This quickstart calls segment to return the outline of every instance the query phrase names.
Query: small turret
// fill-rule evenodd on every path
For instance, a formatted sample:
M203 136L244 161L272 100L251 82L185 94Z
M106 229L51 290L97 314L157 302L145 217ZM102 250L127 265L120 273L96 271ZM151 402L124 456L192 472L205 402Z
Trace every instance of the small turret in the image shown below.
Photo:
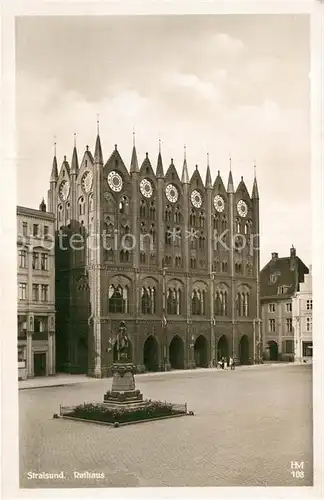
M39 206L39 210L43 212L46 212L46 205L43 197L42 200Z

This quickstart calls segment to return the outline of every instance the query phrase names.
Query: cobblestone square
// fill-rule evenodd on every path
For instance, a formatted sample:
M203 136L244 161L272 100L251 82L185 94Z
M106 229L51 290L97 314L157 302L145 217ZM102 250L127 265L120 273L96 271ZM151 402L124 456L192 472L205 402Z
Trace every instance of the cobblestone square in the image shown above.
M111 385L112 379L103 379L68 386L21 390L19 394L20 428L20 487L25 488L133 487L236 486L309 486L313 485L312 446L312 370L310 366L282 365L272 366L239 367L234 371L205 369L207 371L163 373L137 376L135 382L146 398L167 400L176 403L188 402L188 409L195 411L195 416L191 416L123 427L117 429L99 425L52 418L53 413L58 412L60 404L67 405L103 399L103 395ZM30 472L63 472L64 479L29 479ZM104 479L87 479L73 476L83 472L95 472L104 474ZM293 477L291 462L304 462L301 477Z

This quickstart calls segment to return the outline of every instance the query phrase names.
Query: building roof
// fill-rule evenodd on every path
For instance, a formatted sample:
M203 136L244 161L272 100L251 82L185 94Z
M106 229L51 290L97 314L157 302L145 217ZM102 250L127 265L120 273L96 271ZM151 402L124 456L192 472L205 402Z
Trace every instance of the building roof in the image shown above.
M276 300L291 298L295 292L299 290L299 284L304 281L304 275L309 273L309 269L295 253L295 249L292 248L290 257L281 257L279 258L277 253L273 253L271 259L260 272L260 297L262 301L271 300Z
M16 212L17 216L27 216L34 217L47 220L50 221L55 221L55 214L50 212L45 212L41 210L30 208L29 207L17 206L16 208Z

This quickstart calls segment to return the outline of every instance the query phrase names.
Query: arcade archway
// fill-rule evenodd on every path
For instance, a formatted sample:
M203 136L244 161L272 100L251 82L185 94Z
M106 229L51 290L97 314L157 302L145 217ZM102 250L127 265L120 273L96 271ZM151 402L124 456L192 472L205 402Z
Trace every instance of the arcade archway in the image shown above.
M145 369L148 371L158 371L159 363L159 346L157 341L156 338L151 335L145 341L143 349L143 357Z
M207 367L208 365L208 361L207 357L208 353L207 345L207 341L204 335L200 335L196 340L196 341L194 345L194 355L195 363L197 367Z
M239 357L240 363L241 365L245 365L249 364L249 341L247 335L243 335L240 340L239 347Z
M224 335L222 335L218 341L217 346L217 359L218 361L222 359L224 356L224 358L228 358L229 354L228 343L227 337Z
M180 336L176 335L177 336L174 336L170 343L169 348L169 360L171 368L176 369L183 369L184 367L184 345L183 341Z
M277 342L273 341L269 341L268 343L269 349L269 360L272 361L278 361L278 346Z

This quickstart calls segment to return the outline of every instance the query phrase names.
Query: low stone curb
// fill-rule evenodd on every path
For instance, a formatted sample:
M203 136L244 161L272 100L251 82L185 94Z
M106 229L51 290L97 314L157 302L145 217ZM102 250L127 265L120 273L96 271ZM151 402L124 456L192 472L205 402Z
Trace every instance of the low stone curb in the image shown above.
M102 378L93 378L85 376L82 380L78 380L70 381L68 380L51 384L43 383L39 385L32 385L24 387L19 387L19 381L18 384L18 390L26 390L46 388L57 387L70 386L83 383L88 383L105 380L110 380L112 377ZM172 370L168 371L139 373L135 374L136 379L158 376L169 374L176 375L178 374L191 373L224 372L221 368L212 367L210 368L202 368L183 370ZM306 365L306 363L291 363L280 362L278 363L267 363L251 365L240 365L236 366L234 371L243 371L248 370L252 368L265 367L270 367L301 365Z
M88 419L79 418L75 417L71 417L63 415L58 416L58 418L66 419L71 420L89 423L92 423L102 425L106 425L111 427L115 427L115 428L124 426L142 423L155 421L173 418L179 417L190 416L194 415L193 412L187 412L187 413L172 415L165 416L161 417L157 417L149 419L139 420L127 422L119 423L120 422L113 423L94 420Z

